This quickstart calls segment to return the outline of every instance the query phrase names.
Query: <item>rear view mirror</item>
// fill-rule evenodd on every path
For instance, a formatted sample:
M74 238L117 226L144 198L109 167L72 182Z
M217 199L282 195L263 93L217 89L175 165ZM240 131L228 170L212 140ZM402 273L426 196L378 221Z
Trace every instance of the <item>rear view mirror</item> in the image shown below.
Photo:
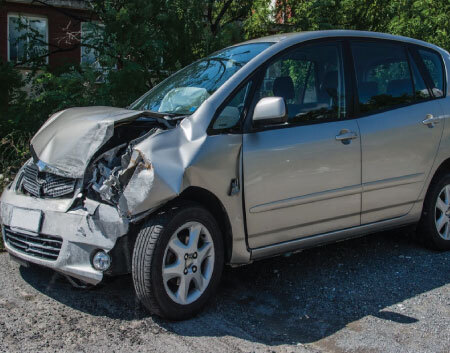
M264 97L256 104L253 115L253 122L257 125L262 125L283 123L287 121L287 111L285 102L283 97Z

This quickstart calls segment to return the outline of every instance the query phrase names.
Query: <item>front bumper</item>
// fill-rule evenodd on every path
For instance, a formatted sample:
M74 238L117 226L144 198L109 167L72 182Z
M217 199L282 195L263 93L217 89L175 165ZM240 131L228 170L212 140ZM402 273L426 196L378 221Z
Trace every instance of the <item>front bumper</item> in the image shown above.
M91 200L86 200L85 207L80 207L76 209L70 209L73 200L67 199L40 199L17 193L11 188L4 191L0 200L0 215L2 226L2 232L6 250L14 256L25 261L47 267L90 284L97 284L103 279L103 273L94 269L91 264L91 258L94 252L100 249L108 252L112 250L118 238L128 234L129 224L127 220L122 218L114 207ZM12 214L15 208L22 208L22 215L24 210L39 210L43 213L39 234L11 227ZM26 235L32 241L36 242L36 239L61 239L59 253L53 249L49 251L57 256L41 256L27 248ZM20 243L8 240L7 231L13 235L17 233Z

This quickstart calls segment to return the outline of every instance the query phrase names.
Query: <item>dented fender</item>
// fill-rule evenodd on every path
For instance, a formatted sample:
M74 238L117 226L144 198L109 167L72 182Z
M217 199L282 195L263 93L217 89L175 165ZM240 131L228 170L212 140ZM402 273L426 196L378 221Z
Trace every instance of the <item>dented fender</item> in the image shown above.
M157 207L178 196L189 184L185 176L186 169L192 165L206 138L206 134L195 136L191 134L192 128L190 120L184 119L178 128L159 132L142 141L133 148L141 158L141 162L137 165L135 171L119 200L119 210L128 217L135 216L146 211Z

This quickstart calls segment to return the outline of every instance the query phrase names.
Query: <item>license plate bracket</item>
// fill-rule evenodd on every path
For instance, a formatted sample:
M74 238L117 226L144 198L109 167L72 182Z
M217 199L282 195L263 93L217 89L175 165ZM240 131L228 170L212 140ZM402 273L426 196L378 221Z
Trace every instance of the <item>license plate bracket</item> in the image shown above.
M38 234L40 232L42 223L42 212L39 210L33 210L21 208L14 207L12 211L10 226L12 228L23 230L34 233Z

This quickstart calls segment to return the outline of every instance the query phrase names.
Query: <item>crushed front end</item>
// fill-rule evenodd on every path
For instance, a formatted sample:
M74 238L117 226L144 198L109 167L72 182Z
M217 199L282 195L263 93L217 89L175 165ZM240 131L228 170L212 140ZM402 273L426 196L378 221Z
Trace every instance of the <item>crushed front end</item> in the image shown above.
M54 269L69 276L91 284L98 284L103 279L103 272L95 269L92 265L92 257L98 250L111 251L114 247L117 239L127 234L129 229L129 222L120 216L114 207L91 200L84 207L75 205L80 201L76 194L80 189L74 188L74 193L61 196L44 198L47 194L36 197L21 191L21 187L25 190L24 182L26 173L24 170L23 176L14 182L3 194L1 200L1 212L2 230L5 247L10 254L19 259ZM76 184L81 185L78 180Z
M125 273L129 271L132 244L125 238L133 229L134 223L152 211L150 206L143 212L137 213L132 209L138 205L132 199L138 199L150 189L155 178L152 164L134 147L139 143L171 127L160 119L148 118L140 112L118 109L99 109L77 108L65 111L57 119L51 118L31 141L32 157L20 170L13 183L4 190L0 202L0 213L3 237L6 249L12 256L20 261L48 267L85 283L98 284L106 273ZM102 267L109 256L109 265Z

